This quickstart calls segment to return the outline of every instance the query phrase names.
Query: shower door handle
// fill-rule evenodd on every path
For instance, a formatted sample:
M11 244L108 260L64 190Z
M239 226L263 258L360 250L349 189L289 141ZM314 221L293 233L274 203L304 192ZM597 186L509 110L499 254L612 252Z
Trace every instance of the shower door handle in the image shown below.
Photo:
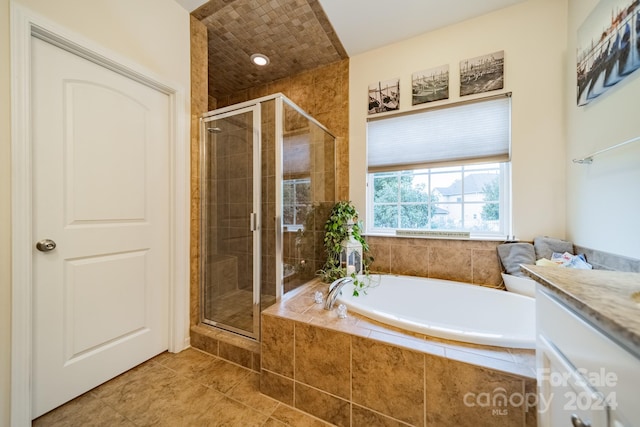
M258 227L257 224L257 214L252 212L250 215L250 231L256 231Z

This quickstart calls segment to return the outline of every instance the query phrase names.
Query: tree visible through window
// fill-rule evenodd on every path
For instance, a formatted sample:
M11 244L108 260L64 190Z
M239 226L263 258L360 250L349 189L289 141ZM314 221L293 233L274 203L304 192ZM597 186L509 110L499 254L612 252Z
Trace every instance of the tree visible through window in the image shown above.
M500 219L499 207L500 184L498 175L483 186L484 199L487 203L483 206L481 214L482 219L486 221L495 221Z
M311 182L309 178L295 179L284 180L283 185L283 224L288 227L299 227L303 225L307 214L311 207Z
M374 174L374 221L375 227L386 228L424 228L429 222L429 218L435 213L430 207L430 202L437 202L437 196L430 196L426 183L418 181L413 171L396 173L384 173Z
M370 182L372 189L369 195L369 203L373 220L369 230L376 231L403 229L457 231L467 231L482 234L496 234L504 232L503 225L500 221L500 204L506 164L472 165L401 171L370 173Z

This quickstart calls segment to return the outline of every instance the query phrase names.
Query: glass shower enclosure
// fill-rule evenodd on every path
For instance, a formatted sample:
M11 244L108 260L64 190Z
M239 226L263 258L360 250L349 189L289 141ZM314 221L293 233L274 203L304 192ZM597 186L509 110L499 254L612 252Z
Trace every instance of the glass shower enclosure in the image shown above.
M312 279L323 263L323 226L329 211L335 202L335 137L323 126L282 94L277 94L211 111L201 117L200 167L200 322L258 340L260 329L260 311L272 304L285 293Z

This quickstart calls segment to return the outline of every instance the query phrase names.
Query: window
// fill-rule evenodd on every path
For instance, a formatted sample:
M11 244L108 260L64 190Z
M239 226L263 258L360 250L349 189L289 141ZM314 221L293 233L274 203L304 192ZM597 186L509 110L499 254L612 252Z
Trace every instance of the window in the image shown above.
M380 232L388 232L396 230L433 230L469 232L474 235L505 235L503 221L505 213L501 215L504 190L507 164L503 163L488 164L372 173L369 178L370 192L368 197L371 209L369 231Z
M283 181L283 224L288 230L301 228L304 224L304 221L308 212L311 207L310 188L311 182L310 178L305 178L301 179L289 179Z
M509 234L510 220L509 202L510 172L510 97L503 95L478 101L375 119L368 121L368 157L367 232L376 233L417 234L463 237L503 237Z

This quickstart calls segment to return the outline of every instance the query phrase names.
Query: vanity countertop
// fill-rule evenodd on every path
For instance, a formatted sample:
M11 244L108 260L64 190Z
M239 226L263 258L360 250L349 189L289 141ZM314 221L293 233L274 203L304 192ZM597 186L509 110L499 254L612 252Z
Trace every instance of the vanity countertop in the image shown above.
M583 270L549 266L522 265L522 271L547 288L561 300L576 311L580 313L593 324L640 358L640 273L599 270Z

